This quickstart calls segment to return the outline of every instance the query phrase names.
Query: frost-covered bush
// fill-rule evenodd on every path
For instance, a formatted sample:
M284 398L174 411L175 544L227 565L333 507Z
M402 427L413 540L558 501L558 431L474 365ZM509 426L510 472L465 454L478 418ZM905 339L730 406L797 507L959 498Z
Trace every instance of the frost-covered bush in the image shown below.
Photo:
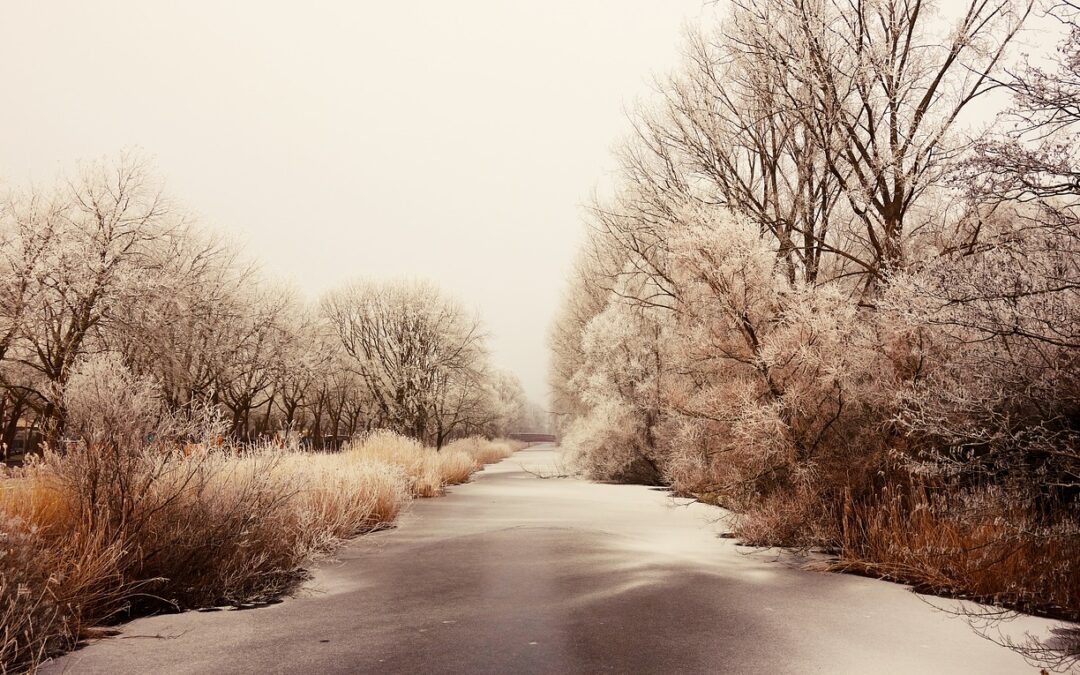
M663 399L661 378L666 357L664 327L656 313L622 303L613 303L588 322L581 339L584 360L570 383L589 412L581 418L573 421L565 431L564 446L569 454L568 465L594 478L605 480L634 480L653 484L660 479L660 470L656 460L656 427L660 424Z
M969 483L991 481L1010 490L1015 498L1041 501L1045 510L1053 502L1075 505L1080 494L1080 336L1080 288L1070 280L1080 279L1080 231L1074 221L1043 222L1040 212L1010 210L987 224L988 242L976 253L946 255L894 281L883 301L890 313L920 327L932 347L921 377L900 393L902 406L897 420L921 458L936 461L943 470L961 473Z
M893 443L887 423L895 407L895 385L903 378L893 355L879 347L890 329L876 314L857 307L839 288L790 283L778 263L775 250L756 228L724 212L697 211L672 244L672 275L679 287L679 306L674 314L665 403L670 416L663 442L665 474L678 490L707 496L753 515L758 504L770 503L771 519L789 544L792 532L804 532L806 544L828 532L829 507L790 508L789 515L797 522L781 523L783 513L775 508L777 496L836 503L845 491L864 489L867 476L877 471Z
M567 467L596 480L626 482L655 483L659 477L658 467L649 457L656 451L642 444L646 435L642 419L632 408L611 399L595 405L586 416L574 420L563 437L562 446Z
M641 292L625 281L579 333L581 361L569 382L585 408L567 422L564 445L577 468L602 479L642 477L625 466L654 466L678 491L705 496L741 510L751 523L759 507L769 515L755 525L758 540L768 540L766 520L784 542L835 545L841 535L843 505L847 499L864 500L918 468L925 473L930 458L968 472L968 484L991 477L1020 486L1050 482L1070 486L1075 476L1076 349L1069 344L1078 306L1070 291L1051 293L1053 275L1074 275L1073 241L1060 232L1013 234L977 253L943 258L912 273L894 275L872 304L854 301L850 287L790 282L771 244L756 227L721 209L686 208L669 224L664 273L676 291L674 303L661 309L644 304ZM1045 256L1025 269L1019 257L1042 250ZM1008 261L1009 275L996 272Z
M70 379L64 389L62 399L67 412L67 437L79 439L86 446L98 449L125 447L137 447L153 440L154 433L162 432L166 415L159 389L153 379L133 375L117 353L108 353L85 357L78 362Z

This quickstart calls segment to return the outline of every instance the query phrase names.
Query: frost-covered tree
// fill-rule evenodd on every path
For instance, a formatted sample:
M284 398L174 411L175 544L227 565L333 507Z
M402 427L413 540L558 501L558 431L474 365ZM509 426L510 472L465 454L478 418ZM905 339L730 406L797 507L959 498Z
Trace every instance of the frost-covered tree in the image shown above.
M1077 29L1072 29L1054 67L1014 66L1009 47L1034 6L1029 2L969 2L939 8L918 0L855 2L768 0L730 5L720 26L691 35L684 66L660 86L660 103L637 114L634 136L619 151L621 171L614 189L596 201L588 216L589 235L552 332L552 388L565 450L577 468L602 479L660 480L687 494L735 508L742 537L753 542L828 546L859 570L890 574L1018 607L1076 606L1080 579L1068 558L1080 539L1080 464L1077 460L1080 288L1075 153ZM1016 94L1015 108L987 130L970 114L991 89L1005 85ZM1066 2L1055 8L1071 21L1075 7ZM653 476L628 468L648 461Z
M182 430L181 419L214 417L214 441L303 443L318 449L333 448L352 435L378 427L390 427L436 444L463 434L503 434L522 407L517 381L490 368L478 319L432 285L402 283L353 285L312 306L262 275L227 242L199 226L163 193L147 162L133 153L89 164L51 190L13 190L0 201L0 425L5 459L12 448L31 449L42 435L52 448L99 445L108 429L119 427L117 412L151 390L163 424ZM69 404L80 406L75 426L69 426ZM116 401L109 403L109 381L118 384ZM139 445L133 431L121 445ZM69 381L76 370L84 375L74 386Z
M102 333L123 320L122 307L132 299L154 292L161 279L155 247L181 225L140 159L126 154L114 163L97 162L85 166L76 178L63 182L44 206L42 198L32 195L20 202L17 196L10 208L6 242L14 247L11 258L23 253L34 274L16 272L8 278L4 295L9 299L6 321L13 331L6 356L27 372L21 382L8 384L8 389L29 392L48 440L55 445L63 433L66 417L62 394L76 360Z
M623 179L615 197L597 205L597 226L634 260L632 270L652 275L657 288L671 292L664 261L668 241L662 226L688 201L725 206L753 221L774 239L787 279L821 283L843 278L874 287L910 255L920 256L945 215L943 177L969 144L960 134L968 112L994 86L1014 37L1031 10L1031 1L989 3L976 0L940 9L923 0L883 0L868 2L772 0L732 4L720 26L690 36L685 65L663 84L661 105L640 112L635 133L620 153Z
M656 316L656 311L616 301L590 320L581 336L583 361L570 383L579 394L588 411L573 421L567 429L564 444L574 465L595 477L607 480L632 480L654 483L660 479L661 471L656 460L656 429L662 418L662 388L668 367L665 343L671 336L666 334L664 321Z
M428 439L450 417L452 425L457 423L453 412L469 405L475 370L484 357L483 336L478 319L430 284L413 282L355 283L328 294L321 300L322 311L335 330L356 371L360 375L383 422L390 428L418 439Z

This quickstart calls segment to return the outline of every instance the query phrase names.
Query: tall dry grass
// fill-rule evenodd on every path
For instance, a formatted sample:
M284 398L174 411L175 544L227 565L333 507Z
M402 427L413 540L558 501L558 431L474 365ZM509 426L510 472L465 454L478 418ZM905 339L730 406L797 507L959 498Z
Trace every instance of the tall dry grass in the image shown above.
M417 497L433 497L443 494L446 486L465 483L473 473L487 464L495 462L511 455L515 447L505 441L491 441L478 437L457 440L438 450L424 445L414 439L402 436L390 431L380 430L372 432L349 443L344 449L345 455L355 461L383 462L401 468L407 477L410 494Z
M444 447L442 451L462 451L469 455L477 462L482 465L494 463L511 456L515 452L523 448L526 444L515 441L502 439L494 440L488 440L482 437L474 436L456 440Z
M1031 507L993 488L958 491L932 491L924 487L888 488L871 499L845 501L840 540L840 560L831 567L909 583L926 592L972 599L999 606L1076 621L1080 619L1080 524L1068 517L1040 518Z
M438 452L433 448L428 448L416 440L387 431L375 431L347 444L344 450L345 457L354 462L379 462L400 468L406 477L409 493L417 497L433 497L443 494L445 485L464 483L478 467L470 455L462 452Z
M6 517L0 523L0 672L7 673L33 669L38 663L52 655L71 649L86 634L87 622L92 617L104 620L123 606L123 597L132 590L119 573L123 552L119 545L108 542L102 532L89 532L83 528L73 528L62 542L23 522Z
M43 660L70 649L100 626L145 613L269 600L286 592L305 576L304 565L330 552L345 539L391 524L410 496L430 497L443 493L445 486L462 483L484 465L508 456L520 446L476 438L459 440L438 451L391 432L375 432L353 442L340 454L308 453L296 449L199 447L193 453L162 447L83 446L63 456L54 454L0 475L0 673L32 670Z
M266 448L251 450L214 450L190 455L151 449L124 452L119 469L103 465L112 453L82 448L64 457L52 455L0 478L0 673L32 669L43 659L70 649L96 627L143 613L267 600L287 591L304 576L304 564L331 551L341 540L391 523L408 497L406 477L399 468L383 463L353 461L341 455L311 454Z

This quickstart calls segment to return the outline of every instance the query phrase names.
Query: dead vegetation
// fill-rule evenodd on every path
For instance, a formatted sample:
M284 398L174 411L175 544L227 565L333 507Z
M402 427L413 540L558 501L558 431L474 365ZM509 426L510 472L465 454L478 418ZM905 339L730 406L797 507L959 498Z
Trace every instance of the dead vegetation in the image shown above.
M294 448L221 446L185 453L182 447L80 447L64 455L50 454L19 469L7 470L0 485L0 673L32 669L42 660L70 649L100 627L142 614L271 600L292 588L305 577L305 565L332 552L345 539L390 525L411 496L436 496L447 486L465 482L473 472L512 453L511 444L470 438L440 452L389 432L376 432L338 454L304 452Z

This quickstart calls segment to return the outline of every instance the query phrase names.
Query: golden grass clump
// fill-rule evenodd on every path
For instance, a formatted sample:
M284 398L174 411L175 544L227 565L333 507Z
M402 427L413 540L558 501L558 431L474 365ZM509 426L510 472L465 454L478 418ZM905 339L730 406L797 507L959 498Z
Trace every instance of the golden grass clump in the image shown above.
M494 463L506 458L512 454L521 447L515 447L512 442L499 440L493 441L477 436L474 436L453 441L446 446L442 451L463 451L472 457L477 462L482 465Z
M355 462L342 455L310 454L292 454L275 469L294 479L296 486L295 507L291 510L296 519L294 525L299 531L320 537L309 541L307 547L312 554L318 554L334 546L340 541L381 527L395 520L403 505L409 499L406 477L399 467L380 462ZM364 490L353 489L357 485L364 485Z
M49 656L72 649L85 633L85 617L94 614L104 620L120 608L127 590L118 572L122 550L118 544L108 542L102 534L75 530L59 545L52 538L44 536L28 522L0 515L0 673L17 672L30 669Z
M408 481L410 494L417 497L431 497L443 494L445 486L465 483L474 472L486 465L507 458L523 446L510 441L491 441L477 436L456 440L438 450L424 445L418 441L387 430L376 430L347 444L344 450L345 454L354 460L385 463L398 467L404 471Z
M33 524L37 528L48 531L67 527L74 511L70 493L64 490L58 480L45 474L38 473L16 477L0 474L0 513L9 518Z
M463 483L479 468L479 464L466 451L445 449L438 451L410 438L385 430L378 430L349 443L344 450L346 456L357 462L380 462L398 467L403 470L407 480L410 494L417 497L433 497L443 494L445 486Z
M1075 621L1080 619L1080 561L1076 554L1080 547L1080 526L1066 518L1048 522L1038 517L1033 509L993 488L948 493L912 487L885 490L873 500L859 502L849 499L844 508L839 562L832 567L909 583L924 591L957 596Z
M357 461L351 457L265 447L252 449L212 449L190 454L162 449L75 449L63 456L51 455L0 476L0 673L33 669L41 660L70 649L94 627L144 613L267 600L291 589L304 575L304 563L329 552L344 539L391 523L408 498L406 475L400 468L379 462Z
M49 454L21 468L0 471L0 673L32 669L42 660L72 648L95 627L145 613L267 600L286 592L304 577L303 565L332 551L342 540L391 524L410 496L430 497L442 494L445 486L465 482L479 468L512 454L514 445L477 438L460 440L439 451L394 433L380 430L350 444L342 454L312 453L274 447L219 447L202 443L191 453L167 446L128 448L113 445L71 448L65 455Z

